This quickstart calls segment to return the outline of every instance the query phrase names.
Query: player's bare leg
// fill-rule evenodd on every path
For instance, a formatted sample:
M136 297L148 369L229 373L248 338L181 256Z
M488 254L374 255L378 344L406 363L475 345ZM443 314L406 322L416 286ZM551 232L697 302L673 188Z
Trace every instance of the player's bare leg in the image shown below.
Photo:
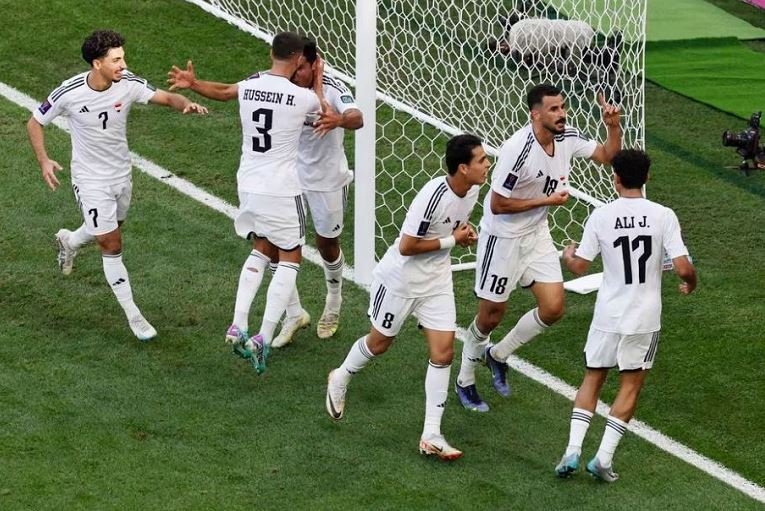
M352 345L344 361L340 366L329 373L325 404L327 412L333 420L339 420L343 417L347 387L353 375L362 370L373 358L386 352L393 342L394 337L388 337L372 327L367 335L361 337Z
M344 259L340 245L339 238L325 238L317 233L316 238L316 244L322 258L327 291L324 310L317 326L317 334L319 338L325 339L334 335L338 328L340 311L342 303L342 290Z
M451 365L453 357L454 332L426 329L424 331L429 346L430 358L425 380L425 390L426 400L424 425L419 445L420 452L425 455L435 455L444 460L453 460L462 456L462 452L448 444L441 431L441 423L447 399Z
M105 277L120 305L125 313L132 331L139 340L145 341L155 337L157 333L153 326L145 319L134 302L132 291L127 271L122 260L122 248L121 231L119 227L109 233L95 236L101 250L104 273Z

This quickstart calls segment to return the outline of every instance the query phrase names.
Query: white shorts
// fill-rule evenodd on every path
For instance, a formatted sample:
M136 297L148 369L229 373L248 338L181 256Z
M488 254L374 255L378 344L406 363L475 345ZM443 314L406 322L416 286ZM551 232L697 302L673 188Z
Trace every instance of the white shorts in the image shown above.
M128 180L118 184L111 184L73 183L72 187L76 201L82 213L86 230L90 234L96 236L109 233L117 229L120 222L125 220L130 205L132 194L132 181Z
M416 298L405 298L391 294L381 282L375 279L370 289L370 303L368 314L375 329L389 337L396 337L404 322L410 315L414 315L424 328L441 331L456 331L456 314L454 294L442 294Z
M628 335L601 331L590 327L587 340L584 350L586 368L610 368L618 366L620 371L641 370L651 369L656 355L661 331Z
M344 213L347 202L348 192L349 186L347 185L342 188L334 191L323 192L321 191L304 191L303 196L310 212L316 233L323 238L336 238L341 235L344 225Z
M305 244L305 215L301 196L289 197L279 197L243 192L239 192L240 207L234 222L235 230L239 236L250 239L254 236L264 238L281 250L290 251Z
M499 303L506 302L510 294L519 283L522 287L529 287L536 282L551 283L563 281L558 252L554 245L548 230L545 226L532 233L516 238L501 238L483 231L479 234L474 292L480 298Z

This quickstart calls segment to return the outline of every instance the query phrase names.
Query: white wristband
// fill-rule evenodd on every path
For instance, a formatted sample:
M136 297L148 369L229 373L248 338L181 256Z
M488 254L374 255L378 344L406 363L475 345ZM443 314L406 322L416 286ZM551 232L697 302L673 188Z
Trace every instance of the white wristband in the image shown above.
M455 238L452 234L451 236L445 238L441 238L439 239L440 249L444 249L449 248L449 249L455 246L456 242Z

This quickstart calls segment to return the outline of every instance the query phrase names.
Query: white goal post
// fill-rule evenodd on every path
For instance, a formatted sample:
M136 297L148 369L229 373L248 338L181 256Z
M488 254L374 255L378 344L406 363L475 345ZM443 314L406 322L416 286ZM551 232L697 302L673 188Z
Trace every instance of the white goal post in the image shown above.
M454 134L470 131L484 139L487 152L495 157L503 141L529 121L524 95L531 86L545 81L561 88L566 96L569 122L594 139L605 140L605 130L595 96L602 91L608 100L621 106L624 147L644 147L644 67L646 0L426 0L339 0L327 3L292 0L185 0L269 43L278 31L294 30L315 38L326 60L328 72L355 89L356 100L365 117L365 127L356 132L352 167L356 173L354 201L354 280L368 285L374 265L397 234L406 209L421 185L443 170L442 158L445 141ZM550 219L554 240L561 246L567 239L579 240L583 225L592 208L614 198L610 171L587 161L575 162L569 184L573 200L552 212ZM476 257L472 250L454 250L454 269L473 267ZM472 218L476 224L482 212L479 205Z

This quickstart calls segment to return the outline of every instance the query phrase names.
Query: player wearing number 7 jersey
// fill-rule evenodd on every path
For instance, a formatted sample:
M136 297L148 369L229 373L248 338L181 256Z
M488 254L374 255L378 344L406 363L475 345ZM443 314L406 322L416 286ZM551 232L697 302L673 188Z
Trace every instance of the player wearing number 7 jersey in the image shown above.
M252 362L258 373L263 372L275 327L285 310L295 288L305 236L305 218L297 169L298 147L302 129L309 115L319 111L322 79L321 59L317 59L313 91L293 84L290 79L303 62L304 39L294 32L281 32L274 37L271 51L272 65L270 70L257 73L235 84L227 84L197 80L190 60L184 71L174 66L168 74L171 89L188 88L208 98L223 101L238 100L242 132L242 152L237 177L240 206L235 222L235 229L239 235L252 241L252 250L241 269L233 321L226 334L226 340L234 345L234 351ZM268 289L265 310L259 332L250 338L248 334L248 317L251 304L257 292L266 269L271 261L279 262Z
M480 186L485 180L490 164L480 140L472 135L458 135L447 142L445 159L448 175L432 179L417 194L408 210L400 235L375 268L371 290L369 315L372 323L369 333L354 343L342 365L329 374L325 408L333 419L340 420L344 413L346 389L351 377L366 366L373 358L387 351L408 316L414 315L423 329L429 346L430 360L425 379L426 402L424 427L419 446L422 453L449 460L459 458L463 453L447 443L440 430L442 416L447 399L456 319L450 252L453 245L468 246L475 242L476 234L468 222L479 193Z
M488 411L488 405L480 398L475 385L475 367L483 360L492 372L492 384L500 395L507 397L511 391L507 382L507 358L518 348L528 342L562 317L564 308L563 280L557 251L550 235L547 218L549 207L565 204L569 196L567 184L572 158L588 158L600 163L608 163L621 146L620 110L599 97L608 136L605 144L598 144L575 128L567 126L565 102L561 91L549 85L537 85L528 92L527 99L531 120L529 124L515 133L501 148L497 165L492 176L491 190L486 195L478 242L475 292L479 299L478 313L468 329L462 352L462 363L455 387L458 397L465 408L482 412ZM537 307L524 314L510 332L494 347L489 342L489 335L502 320L509 295L519 283L523 288L530 288L536 299Z
M662 263L664 251L671 258L675 272L683 281L679 289L682 294L688 295L696 288L696 274L682 239L678 219L671 209L642 198L642 188L648 177L650 161L646 154L637 150L623 150L613 158L614 179L619 198L593 212L586 223L580 247L573 244L564 249L563 261L572 272L579 274L585 273L599 252L603 261L603 281L599 290L592 321L584 351L586 371L583 382L577 394L571 418L569 445L556 469L557 476L566 477L578 469L582 444L609 369L618 366L620 373L619 390L609 413L602 442L596 456L587 464L587 471L603 481L614 482L618 476L612 469L613 454L634 413L645 376L655 360L658 346L662 305L661 300Z
M45 181L53 191L60 185L55 173L63 168L48 156L45 146L43 128L60 115L67 115L72 141L71 174L74 193L85 222L73 232L62 228L56 235L59 265L64 275L71 274L74 258L81 247L95 239L101 249L104 274L127 318L133 334L141 340L148 340L156 336L156 331L142 315L134 302L129 277L122 260L121 226L126 217L132 194L131 161L126 138L127 118L133 104L149 102L170 107L183 113L207 113L206 109L182 96L155 89L143 79L127 71L123 37L114 31L94 31L82 44L82 57L92 68L63 82L34 112L27 125L27 131Z

